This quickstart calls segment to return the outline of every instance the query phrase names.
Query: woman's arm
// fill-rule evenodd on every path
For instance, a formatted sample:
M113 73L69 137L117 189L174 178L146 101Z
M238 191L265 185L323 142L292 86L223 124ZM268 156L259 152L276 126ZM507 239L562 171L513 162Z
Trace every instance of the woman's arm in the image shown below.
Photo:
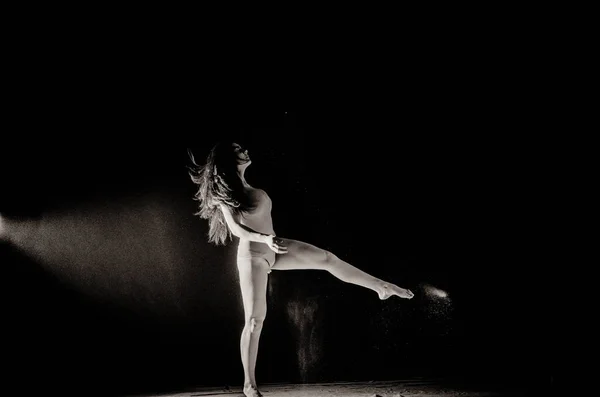
M264 234L256 231L242 224L236 220L228 207L222 204L219 204L221 210L224 215L227 225L231 231L233 235L241 239L246 240L268 244L270 240L272 240L273 235Z

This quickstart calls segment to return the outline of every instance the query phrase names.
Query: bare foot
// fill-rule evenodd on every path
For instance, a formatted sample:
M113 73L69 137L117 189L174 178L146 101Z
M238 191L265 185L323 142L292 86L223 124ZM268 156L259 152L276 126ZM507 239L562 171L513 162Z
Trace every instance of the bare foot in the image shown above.
M408 299L412 299L414 295L411 291L407 289L401 288L393 284L384 283L379 293L379 297L381 300L385 300L394 295L399 296L397 297Z
M255 386L250 385L246 385L243 389L243 392L246 397L263 397L263 396L258 390Z

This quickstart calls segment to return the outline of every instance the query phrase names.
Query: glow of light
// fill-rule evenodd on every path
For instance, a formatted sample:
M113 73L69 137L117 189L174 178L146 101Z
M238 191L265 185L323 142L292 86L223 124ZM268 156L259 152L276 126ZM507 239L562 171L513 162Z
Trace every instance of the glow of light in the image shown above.
M448 297L448 293L445 291L430 285L426 285L424 288L427 295L435 297L444 299Z
M3 238L4 232L4 223L1 213L0 215L0 239Z
M183 276L178 267L181 258L178 233L182 219L176 220L166 198L151 195L142 197L110 201L89 202L78 207L43 213L40 217L10 220L3 218L4 237L18 249L36 262L62 282L81 292L136 308L171 311L178 310L181 301L180 296Z

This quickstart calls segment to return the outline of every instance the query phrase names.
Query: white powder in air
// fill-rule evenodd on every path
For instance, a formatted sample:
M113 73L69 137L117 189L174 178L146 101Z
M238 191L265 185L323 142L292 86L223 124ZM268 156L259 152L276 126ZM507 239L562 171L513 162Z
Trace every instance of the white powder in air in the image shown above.
M425 285L424 287L425 293L429 296L437 297L442 299L448 297L448 293L445 291L437 288L430 285Z

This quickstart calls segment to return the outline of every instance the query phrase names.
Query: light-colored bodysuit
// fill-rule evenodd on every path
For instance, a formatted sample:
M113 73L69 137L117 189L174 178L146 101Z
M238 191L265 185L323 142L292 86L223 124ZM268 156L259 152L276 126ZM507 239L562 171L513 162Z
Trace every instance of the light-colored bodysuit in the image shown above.
M248 192L250 196L254 208L250 211L244 212L239 216L240 223L256 231L264 234L275 235L271 216L272 202L267 193L263 189L250 188ZM270 249L267 244L246 240L240 240L237 251L238 261L251 261L252 258L261 258L265 259L269 268L268 272L271 273L271 267L275 264L276 253Z

